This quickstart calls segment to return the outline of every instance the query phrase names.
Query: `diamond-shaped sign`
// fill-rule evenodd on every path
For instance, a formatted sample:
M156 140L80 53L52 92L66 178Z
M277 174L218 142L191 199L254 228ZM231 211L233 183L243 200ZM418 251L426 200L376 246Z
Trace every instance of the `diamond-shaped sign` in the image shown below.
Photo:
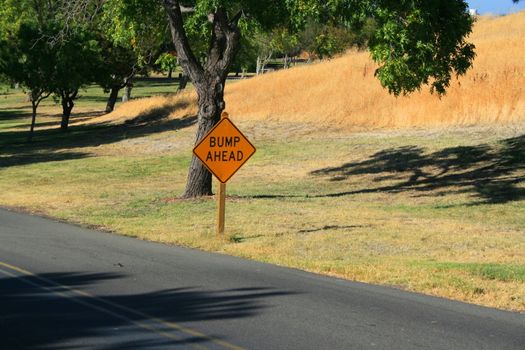
M220 182L225 183L237 172L256 151L255 147L251 143L233 123L229 118L223 118L199 143L194 149L193 152Z

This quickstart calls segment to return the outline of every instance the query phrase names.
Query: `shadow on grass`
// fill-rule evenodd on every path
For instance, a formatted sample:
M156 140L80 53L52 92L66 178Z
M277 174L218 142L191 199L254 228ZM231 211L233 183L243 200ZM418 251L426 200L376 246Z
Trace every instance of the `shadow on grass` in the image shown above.
M158 349L189 348L197 344L214 347L211 339L175 326L171 327L161 321L174 323L195 322L210 320L223 320L254 317L267 307L266 300L275 297L289 295L290 293L268 288L250 288L208 291L196 288L178 288L138 294L127 293L93 297L78 291L87 287L91 288L105 281L119 279L126 276L120 274L108 273L89 274L83 273L48 273L38 275L0 278L0 335L2 339L2 349L52 349L79 348L129 349ZM209 334L215 339L224 338L219 334Z
M94 147L102 145L115 143L123 140L141 137L164 131L182 129L193 125L197 120L196 116L188 116L178 119L167 120L167 117L176 110L186 108L189 103L182 101L175 104L156 108L140 115L123 125L112 125L108 123L104 123L89 125L78 125L72 124L67 132L62 132L57 129L36 130L31 143L27 142L28 132L24 130L13 130L0 132L0 168L18 165L75 159L89 157L90 153L78 150L85 147ZM88 115L79 115L80 119L88 119ZM71 149L76 150L71 153Z
M409 146L384 150L373 155L369 159L359 162L350 162L337 167L325 168L313 171L311 175L326 177L331 181L343 181L359 175L375 175L374 181L380 186L369 188L365 188L352 191L328 194L323 197L337 197L365 193L383 192L388 193L397 193L407 191L419 192L423 195L443 196L449 194L468 193L477 199L471 205L504 203L525 199L525 188L519 186L525 183L525 135L504 140L496 145L488 145L468 146L447 148L433 153L427 153L423 148L416 146Z
M26 110L28 109L24 108L10 108L8 109L0 110L0 122L13 120L30 118L31 117L31 113Z

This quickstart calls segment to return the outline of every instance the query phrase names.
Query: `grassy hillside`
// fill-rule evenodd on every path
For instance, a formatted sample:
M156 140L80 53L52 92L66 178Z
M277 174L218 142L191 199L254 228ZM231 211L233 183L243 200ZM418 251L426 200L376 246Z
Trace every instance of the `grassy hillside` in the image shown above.
M385 91L374 76L375 67L366 52L352 52L343 57L309 67L301 67L285 72L280 72L230 86L227 95L227 103L233 114L255 118L275 118L281 120L295 120L325 123L347 127L353 126L366 128L419 126L456 123L465 124L508 121L514 121L525 117L525 61L522 56L525 51L525 12L510 16L495 18L481 18L476 25L471 39L477 47L477 56L472 70L458 81L454 81L446 96L441 99L425 91L408 97L395 98Z
M285 71L281 71L228 85L226 93L227 110L237 119L313 122L336 127L364 129L392 127L430 126L456 124L469 125L478 123L509 122L525 119L525 44L525 12L503 17L480 17L470 39L477 46L477 56L472 70L458 81L453 81L447 95L440 99L423 88L421 92L407 97L393 97L386 92L374 76L375 66L366 52L350 52L342 57L312 65L298 67ZM136 101L108 118L113 119L133 117L149 108L158 108L158 104L178 105L173 96L149 101ZM195 97L184 96L183 104L191 108L175 112L173 116L178 117L189 112L195 113Z

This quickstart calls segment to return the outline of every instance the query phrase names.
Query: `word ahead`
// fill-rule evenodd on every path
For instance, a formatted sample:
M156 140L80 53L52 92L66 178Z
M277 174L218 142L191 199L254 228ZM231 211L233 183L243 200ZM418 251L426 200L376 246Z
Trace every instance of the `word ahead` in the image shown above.
M251 143L231 121L229 118L223 118L199 143L194 149L193 152L220 182L225 183L233 176L256 151L255 147Z

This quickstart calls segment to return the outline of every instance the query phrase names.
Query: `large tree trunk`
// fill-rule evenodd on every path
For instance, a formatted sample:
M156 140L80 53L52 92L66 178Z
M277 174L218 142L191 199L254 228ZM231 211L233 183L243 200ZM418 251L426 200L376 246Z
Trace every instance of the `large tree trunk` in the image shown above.
M113 86L111 89L110 96L109 96L105 111L106 113L110 113L113 111L118 98L118 94L120 90L120 87L116 86Z
M218 8L207 17L213 24L212 34L205 64L200 63L192 51L184 27L180 4L178 0L163 0L168 16L173 42L177 52L177 56L185 74L189 76L197 91L199 107L198 120L198 128L196 138L196 144L211 130L220 119L221 112L225 109L224 97L224 86L228 72L239 48L240 31L238 25L242 12L230 19L224 8ZM210 173L198 159L193 156L189 170L186 188L183 194L183 198L193 198L212 194L212 178Z
M221 114L225 107L224 97L223 95L224 91L223 87L226 80L220 77L215 77L215 79L205 80L206 82L196 85L198 96L199 111L198 114L198 128L195 141L196 146L218 122L220 119ZM196 158L193 154L189 170L186 188L183 194L183 198L192 198L201 196L212 195L212 175L197 157Z

